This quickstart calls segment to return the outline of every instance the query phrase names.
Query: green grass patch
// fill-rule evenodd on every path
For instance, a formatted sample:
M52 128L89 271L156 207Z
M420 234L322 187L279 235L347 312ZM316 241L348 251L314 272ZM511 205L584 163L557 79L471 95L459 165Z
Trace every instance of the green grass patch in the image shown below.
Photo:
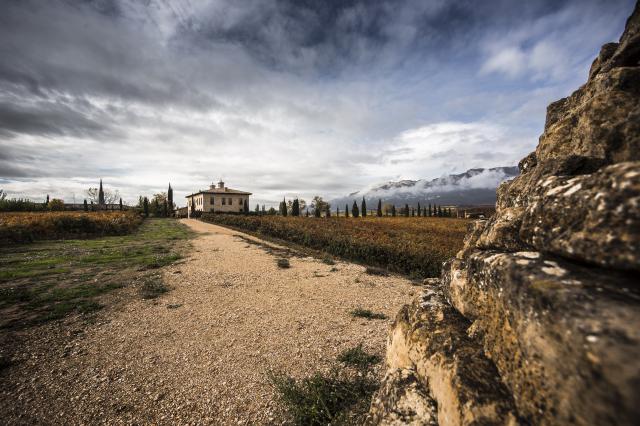
M0 312L11 312L6 315L0 315L0 327L18 327L60 318L72 313L91 313L101 308L100 299L106 294L138 280L148 274L147 270L164 267L182 258L182 254L188 245L188 239L194 235L188 227L173 219L147 219L133 234L99 238L37 242L0 248ZM160 294L168 289L156 284L148 284L143 297Z
M353 310L349 313L354 317L357 317L369 319L387 319L387 315L380 313L376 313L368 309L358 308L357 308Z
M362 344L360 344L353 348L348 349L342 352L338 357L338 361L346 365L355 367L361 369L366 369L375 364L379 363L383 359L379 356L374 354L369 354L363 349Z

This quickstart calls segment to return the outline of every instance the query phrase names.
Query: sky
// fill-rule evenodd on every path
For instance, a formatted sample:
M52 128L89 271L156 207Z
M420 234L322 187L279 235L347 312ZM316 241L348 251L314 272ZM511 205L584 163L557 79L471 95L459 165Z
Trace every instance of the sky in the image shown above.
M0 187L12 197L53 198L82 202L85 190L103 179L106 189L119 190L125 202L134 203L139 196L165 191L170 181L177 204L184 205L184 196L223 179L229 187L253 192L252 203L272 205L285 197L337 197L387 180L430 179L476 167L511 166L535 148L543 127L547 104L568 95L586 81L588 69L603 43L618 40L635 0L448 0L244 0L240 1L156 0L0 0Z

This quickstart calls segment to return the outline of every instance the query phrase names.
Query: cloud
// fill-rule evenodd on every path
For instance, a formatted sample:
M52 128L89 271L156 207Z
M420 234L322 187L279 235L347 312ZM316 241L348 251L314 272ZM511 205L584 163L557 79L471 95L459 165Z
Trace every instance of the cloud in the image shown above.
M162 191L171 180L177 199L222 177L232 187L250 190L259 203L276 203L283 196L334 196L383 180L403 178L431 178L476 167L511 165L533 148L543 125L546 103L566 95L584 79L591 60L602 43L617 38L633 0L617 0L610 4L594 1L534 1L520 4L505 0L493 0L482 7L472 3L437 0L303 2L291 0L256 0L225 2L102 0L88 1L54 0L45 2L28 0L4 2L0 25L0 174L4 190L42 200L46 193L68 199L103 178L133 203L139 195Z

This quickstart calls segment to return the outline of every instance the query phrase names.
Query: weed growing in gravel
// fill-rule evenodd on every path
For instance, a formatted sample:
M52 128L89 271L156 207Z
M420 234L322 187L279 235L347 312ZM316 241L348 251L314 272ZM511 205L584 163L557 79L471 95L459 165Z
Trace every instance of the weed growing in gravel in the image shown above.
M313 425L342 424L355 417L362 416L366 413L366 404L377 387L376 381L363 375L353 375L347 378L336 369L326 374L316 373L310 377L297 380L284 374L271 373L270 380L277 392L282 403L296 425Z
M347 365L355 367L361 369L366 369L372 365L379 363L382 359L379 355L367 353L363 348L361 342L359 345L353 348L345 350L338 356L337 360Z
M384 314L380 313L375 313L368 309L356 308L349 313L354 317L358 317L370 319L385 319L388 317Z
M290 263L288 259L284 258L281 258L277 260L277 266L280 268L287 269L285 268L290 268Z
M327 255L323 258L322 262L328 265L335 265L335 262L331 256Z
M162 278L158 276L153 275L145 278L140 289L140 294L143 299L152 299L156 298L169 290L162 280Z
M365 273L366 273L370 275L383 276L388 276L389 274L387 270L381 268L369 266L365 268Z

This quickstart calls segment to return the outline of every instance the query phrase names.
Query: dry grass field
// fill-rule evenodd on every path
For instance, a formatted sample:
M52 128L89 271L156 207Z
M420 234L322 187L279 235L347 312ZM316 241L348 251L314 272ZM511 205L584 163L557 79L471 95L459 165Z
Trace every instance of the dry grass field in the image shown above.
M143 220L136 213L125 211L117 211L115 212L30 212L0 213L0 242L7 243L13 243L30 242L36 240L43 240L92 237L114 235L123 235L133 232Z
M265 237L270 237L290 242L351 260L382 267L391 271L409 274L418 277L434 277L439 275L442 263L454 255L461 248L468 221L463 219L427 217L405 217L329 218L287 217L275 216L204 215L203 220L213 223L235 228Z

